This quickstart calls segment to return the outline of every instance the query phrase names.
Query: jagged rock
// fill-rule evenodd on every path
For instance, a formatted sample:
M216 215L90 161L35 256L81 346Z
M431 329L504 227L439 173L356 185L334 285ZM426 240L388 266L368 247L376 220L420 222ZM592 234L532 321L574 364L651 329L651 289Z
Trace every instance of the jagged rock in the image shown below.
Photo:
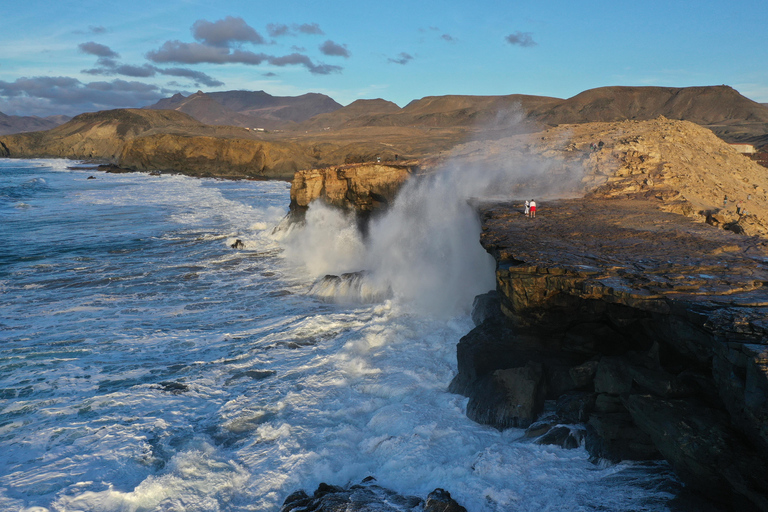
M591 414L586 426L585 445L593 460L604 459L615 462L623 460L656 460L661 458L661 454L648 434L636 426L631 416L625 409L619 412L607 413L595 413Z
M526 366L522 367L497 370L491 375L482 379L469 396L469 401L467 407L467 415L475 421L502 429L513 427L526 428L532 423L543 410L545 393L543 367L539 364L529 362Z
M709 496L745 501L763 510L768 491L761 482L768 482L768 469L755 461L768 459L768 300L764 285L768 280L768 243L762 239L735 235L676 215L660 212L655 204L643 201L599 201L593 197L588 201L549 202L535 224L520 219L517 203L482 207L483 228L482 243L497 261L497 288L504 320L486 321L462 339L456 349L460 370L453 383L462 383L486 410L494 410L494 398L505 409L507 397L488 384L488 374L532 361L544 367L549 395L567 390L567 381L580 384L585 395L562 395L557 416L587 423L585 445L593 458L614 460L667 458L685 484L694 489L713 488ZM710 440L725 447L733 440L737 450L701 448ZM692 414L690 420L666 413L669 406ZM470 382L485 384L487 396ZM717 459L717 465L703 462L708 457ZM737 460L748 452L750 463ZM553 431L553 439L565 433Z
M237 250L246 248L245 247L245 244L239 239L237 239L234 243L230 245L230 247Z
M499 319L501 316L500 304L498 294L495 289L484 294L479 295L474 298L471 314L471 317L475 326L482 324L486 319L493 318Z
M614 395L618 395L629 392L632 386L632 378L623 359L616 357L603 357L599 363L595 377L594 384L595 391L598 393L605 393Z
M453 500L449 492L438 488L428 495L424 508L424 512L466 512L466 509Z
M291 184L291 200L290 207L292 211L304 211L313 200L321 200L328 204L344 210L353 211L360 215L366 216L377 210L385 208L392 202L403 183L414 173L418 171L418 162L402 162L398 163L381 163L353 164L301 171L296 173Z
M587 392L570 392L557 397L556 408L556 413L558 418L565 423L583 423L588 420L589 415L595 407L596 401L596 394Z
M303 490L297 491L288 496L281 507L280 512L413 512L421 511L426 512L465 512L467 510L450 497L450 493L442 489L436 489L428 495L426 501L421 498L413 496L403 496L391 490L376 485L374 477L367 477L361 484L343 487L321 483L311 497Z

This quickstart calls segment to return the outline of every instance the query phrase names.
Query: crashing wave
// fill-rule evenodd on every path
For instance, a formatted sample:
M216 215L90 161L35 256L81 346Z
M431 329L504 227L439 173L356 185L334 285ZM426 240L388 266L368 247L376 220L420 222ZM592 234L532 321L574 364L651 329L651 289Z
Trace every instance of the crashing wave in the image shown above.
M391 288L378 286L371 278L369 273L364 271L333 275L326 275L315 282L312 286L309 293L327 302L348 303L373 303L380 302L392 296Z

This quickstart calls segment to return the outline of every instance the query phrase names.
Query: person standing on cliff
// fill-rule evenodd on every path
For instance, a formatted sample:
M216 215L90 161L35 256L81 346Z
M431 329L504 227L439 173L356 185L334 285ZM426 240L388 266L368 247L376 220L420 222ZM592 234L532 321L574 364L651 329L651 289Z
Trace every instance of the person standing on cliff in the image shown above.
M535 218L536 214L536 204L535 200L531 199L529 204L530 210L530 216L531 218Z
M530 203L527 199L524 204L525 208L524 213L526 217L528 217L530 213Z

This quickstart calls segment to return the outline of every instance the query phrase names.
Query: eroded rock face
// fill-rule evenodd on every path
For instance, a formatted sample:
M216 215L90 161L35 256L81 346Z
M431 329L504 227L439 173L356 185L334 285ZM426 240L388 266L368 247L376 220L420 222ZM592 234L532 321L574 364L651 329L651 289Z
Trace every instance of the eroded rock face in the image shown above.
M289 144L277 144L254 140L199 136L188 136L169 134L159 134L134 138L126 142L122 148L118 161L120 166L136 170L152 170L171 171L200 176L235 177L254 177L290 179L298 168L308 166L310 162L299 149Z
M291 188L291 211L305 211L313 200L320 200L329 205L348 211L352 211L365 216L376 210L385 208L392 202L403 183L419 170L417 161L399 163L379 163L355 164L300 171L295 174Z
M554 424L578 421L586 424L586 446L594 456L613 460L666 458L686 483L715 500L744 503L768 511L768 469L760 462L768 457L768 291L768 242L761 238L736 235L678 215L661 212L653 202L590 199L541 204L536 220L524 217L521 205L499 204L482 208L483 225L482 244L497 260L497 288L502 321L486 314L484 322L462 339L457 348L459 372L450 388L483 404L486 422L512 407L509 397L489 389L488 382L509 369L520 371L532 363L542 367L545 398L558 400L558 416ZM524 408L535 393L516 398Z

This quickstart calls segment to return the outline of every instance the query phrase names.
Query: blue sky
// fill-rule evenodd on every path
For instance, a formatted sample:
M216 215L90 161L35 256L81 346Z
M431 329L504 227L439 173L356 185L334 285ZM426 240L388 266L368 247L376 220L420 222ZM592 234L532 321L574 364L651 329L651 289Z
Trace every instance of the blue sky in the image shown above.
M180 91L262 90L281 97L319 91L346 105L359 98L384 98L402 106L423 96L454 94L484 95L527 94L567 98L589 88L614 85L663 86L730 85L754 101L768 103L768 32L764 23L765 0L692 2L676 0L623 2L612 1L426 1L350 2L259 1L137 0L119 2L24 0L3 11L0 26L0 112L17 115L73 114L101 109L144 106Z

